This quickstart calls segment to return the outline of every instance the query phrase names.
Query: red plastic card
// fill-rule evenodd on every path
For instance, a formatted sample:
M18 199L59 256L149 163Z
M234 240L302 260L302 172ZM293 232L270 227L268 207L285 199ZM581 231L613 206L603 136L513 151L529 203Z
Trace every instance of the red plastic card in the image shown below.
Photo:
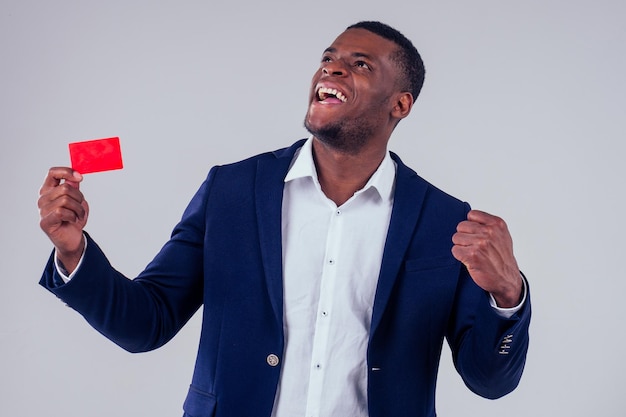
M70 143L69 148L72 168L82 174L119 169L123 168L120 144L118 136L110 138Z

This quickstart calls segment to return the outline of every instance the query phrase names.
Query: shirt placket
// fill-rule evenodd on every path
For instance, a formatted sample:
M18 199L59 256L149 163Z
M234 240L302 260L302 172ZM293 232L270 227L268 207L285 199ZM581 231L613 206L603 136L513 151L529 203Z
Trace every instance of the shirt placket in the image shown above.
M333 321L333 313L332 309L334 298L338 267L338 262L341 262L340 255L340 250L342 227L342 210L336 207L331 213L326 242L325 255L323 261L322 273L316 319L309 378L309 386L306 411L306 417L320 417L324 386L324 382L329 366L328 356L330 339L329 338Z

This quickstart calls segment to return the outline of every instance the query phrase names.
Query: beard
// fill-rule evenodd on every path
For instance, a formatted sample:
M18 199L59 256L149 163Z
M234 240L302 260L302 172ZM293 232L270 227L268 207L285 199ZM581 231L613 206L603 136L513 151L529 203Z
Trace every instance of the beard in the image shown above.
M309 120L309 114L305 115L304 126L308 132L325 144L339 152L350 155L356 155L370 142L370 138L377 134L380 130L381 125L387 122L384 116L384 111L386 100L381 100L378 104L374 104L366 114L361 114L360 117L343 119L317 126L312 125Z
M305 118L304 125L306 130L322 142L339 152L352 155L357 154L366 144L370 135L372 134L373 128L363 123L358 123L355 121L350 122L342 121L315 128Z

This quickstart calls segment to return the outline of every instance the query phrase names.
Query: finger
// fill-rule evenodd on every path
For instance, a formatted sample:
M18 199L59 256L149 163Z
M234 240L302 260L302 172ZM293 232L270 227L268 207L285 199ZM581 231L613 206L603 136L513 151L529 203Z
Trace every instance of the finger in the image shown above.
M62 213L66 211L73 213L73 217L80 220L84 219L88 211L88 207L85 200L81 198L77 198L67 195L62 195L57 198L45 201L43 196L40 200L40 217L43 218L55 213ZM67 220L65 215L58 217L63 219L63 221ZM70 218L68 221L72 221Z
M457 226L457 233L476 234L480 233L481 231L484 227L484 225L479 223L467 220L460 222Z
M83 180L83 176L79 173L68 167L53 167L49 169L43 184L40 190L40 195L59 185L64 181L76 188L78 188L78 184Z
M75 201L80 204L85 199L82 193L79 189L72 185L64 183L51 188L45 189L42 188L42 192L38 200L38 206L40 209L51 204L62 205L66 203L65 199L70 199Z
M89 206L87 201L85 200L84 199L81 203L81 205L83 208L83 213L81 217L80 216L80 221L83 222L83 228L86 224L88 219L89 213Z
M458 245L454 245L451 250L453 257L463 264L469 269L468 259L470 255L469 256L470 252L467 247Z
M472 222L476 222L477 223L486 225L499 223L504 221L502 219L496 216L490 214L486 212L478 210L472 210L468 212L467 219Z
M81 204L82 205L85 212L85 217L88 217L89 213L89 206L87 201L85 200L83 200Z
M84 217L85 207L83 206L84 196L80 190L69 184L64 183L50 189L40 196L37 203L40 211L40 216L43 217L57 208L65 208L74 211L79 218Z
M452 237L452 241L454 245L463 246L467 246L471 245L473 241L475 241L474 235L466 233L455 233Z
M81 220L80 219L75 210L72 210L66 207L57 207L52 210L48 211L41 217L40 224L43 230L53 227L62 223L75 223Z
M454 245L452 249L452 253L455 258L466 266L469 271L485 270L487 268L493 266L494 262L499 262L499 254L494 254L490 255L486 252L484 247L473 245L464 246L460 245Z

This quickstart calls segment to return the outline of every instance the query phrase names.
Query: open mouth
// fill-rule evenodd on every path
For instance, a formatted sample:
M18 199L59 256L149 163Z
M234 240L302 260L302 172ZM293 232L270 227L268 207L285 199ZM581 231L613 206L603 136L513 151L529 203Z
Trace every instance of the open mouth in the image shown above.
M331 103L335 102L336 103L346 103L347 99L345 95L340 91L334 88L320 87L317 91L317 97L318 101Z

